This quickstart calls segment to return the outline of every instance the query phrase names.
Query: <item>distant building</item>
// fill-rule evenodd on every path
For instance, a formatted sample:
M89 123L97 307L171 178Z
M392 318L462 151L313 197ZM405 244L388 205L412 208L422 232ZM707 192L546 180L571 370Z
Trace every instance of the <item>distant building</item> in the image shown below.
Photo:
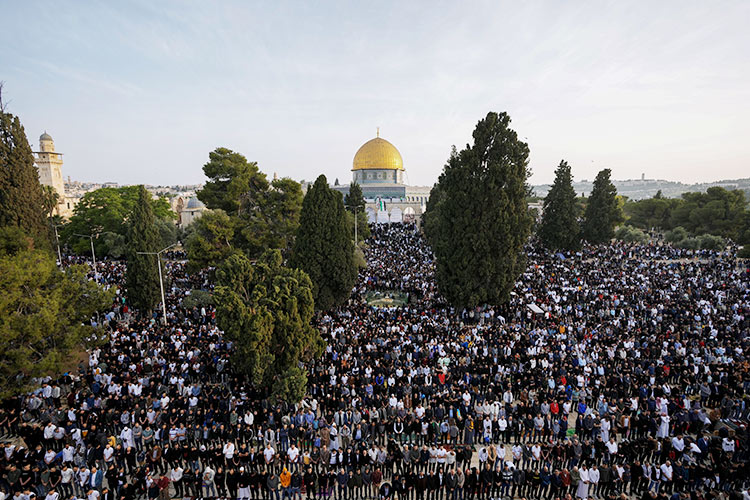
M53 187L58 194L59 200L55 214L68 219L72 214L78 199L70 197L66 195L65 186L62 173L62 166L63 164L62 153L56 152L52 137L45 132L39 137L39 151L34 152L34 161L39 173L40 184Z
M178 216L177 224L182 227L187 227L203 215L203 213L207 208L197 197L193 196L185 202L182 198L179 198L174 208Z
M397 148L387 140L379 138L379 130L377 136L361 146L354 156L352 167L352 180L360 185L366 202L366 209L370 222L384 223L420 220L425 210L431 188L423 186L406 186L404 177L405 171L401 155ZM349 192L349 185L340 186L334 185L333 188L345 195Z

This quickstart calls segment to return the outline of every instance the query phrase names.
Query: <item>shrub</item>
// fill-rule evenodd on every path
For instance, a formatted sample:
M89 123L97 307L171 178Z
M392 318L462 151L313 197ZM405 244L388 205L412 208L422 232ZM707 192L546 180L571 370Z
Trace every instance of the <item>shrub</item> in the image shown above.
M667 242L676 244L682 241L688 237L687 230L683 227L679 226L671 230L667 231L664 238Z
M213 304L214 303L212 294L201 290L191 290L189 295L185 296L182 302L184 307L188 309L192 309L194 307L205 307Z
M700 248L700 243L699 239L694 237L685 238L674 244L675 247L679 248L692 250L696 250Z
M722 237L708 234L705 234L698 237L699 245L700 249L715 250L722 250L725 246L725 241Z
M615 233L615 238L622 241L629 242L633 242L642 243L648 241L648 235L641 230L628 225L624 225L619 227Z

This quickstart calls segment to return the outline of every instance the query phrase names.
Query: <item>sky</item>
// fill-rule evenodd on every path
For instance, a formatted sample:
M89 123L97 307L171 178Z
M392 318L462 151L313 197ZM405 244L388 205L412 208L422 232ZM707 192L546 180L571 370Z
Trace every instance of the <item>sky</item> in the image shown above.
M561 158L571 163L575 180L593 179L599 169L611 168L614 179L651 178L696 182L750 177L750 1L466 1L325 1L313 2L200 0L116 1L5 0L2 7L0 78L8 110L20 117L33 148L44 130L53 136L57 150L64 153L63 176L82 181L172 185L204 182L202 167L212 149L224 146L243 154L268 174L310 181L320 174L347 183L355 150L379 131L401 151L409 185L433 185L454 146L465 147L475 126L489 111L508 112L518 136L529 144L532 184L551 182Z

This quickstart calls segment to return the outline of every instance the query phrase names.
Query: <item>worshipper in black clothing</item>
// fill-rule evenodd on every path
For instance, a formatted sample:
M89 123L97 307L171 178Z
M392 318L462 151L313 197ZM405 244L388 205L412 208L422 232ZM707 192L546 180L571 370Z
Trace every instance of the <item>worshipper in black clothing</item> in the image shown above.
M380 487L378 493L380 500L386 500L392 497L393 493L392 487L390 483L386 481Z

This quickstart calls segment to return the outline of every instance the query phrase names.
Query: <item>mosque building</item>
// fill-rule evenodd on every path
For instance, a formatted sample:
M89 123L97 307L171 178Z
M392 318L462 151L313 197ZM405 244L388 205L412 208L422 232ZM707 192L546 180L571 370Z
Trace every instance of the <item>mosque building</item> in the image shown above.
M66 196L65 186L62 173L62 153L56 152L54 142L51 136L45 132L39 137L39 151L34 152L34 160L38 170L40 183L44 185L53 187L59 196L59 202L54 214L68 219L72 214L78 199Z
M376 137L368 141L359 148L354 157L352 167L352 181L359 184L366 202L366 209L370 222L384 223L408 221L419 221L425 210L431 187L406 185L404 164L401 154L393 144L379 136L379 129ZM332 186L344 195L348 194L350 185Z

